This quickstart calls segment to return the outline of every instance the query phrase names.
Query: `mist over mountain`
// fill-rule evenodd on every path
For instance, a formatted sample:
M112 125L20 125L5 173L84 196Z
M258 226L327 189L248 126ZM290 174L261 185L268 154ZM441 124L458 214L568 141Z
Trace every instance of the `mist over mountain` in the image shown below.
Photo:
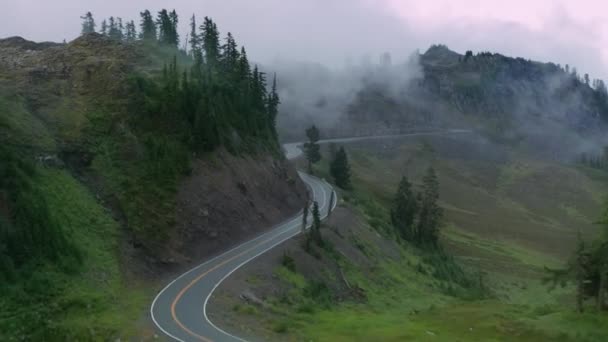
M333 69L316 64L298 64L280 63L274 68L280 75L279 88L282 100L279 126L286 139L292 139L302 133L290 128L302 124L318 124L328 135L375 134L397 133L408 129L453 128L474 128L497 139L528 144L556 158L567 159L585 151L600 149L604 142L601 132L608 119L608 95L603 81L590 79L588 75L579 75L574 67L532 61L519 57L515 58L488 52L460 54L443 45L433 45L424 53L414 53L408 60L392 62L389 54L382 54L377 62L370 62Z

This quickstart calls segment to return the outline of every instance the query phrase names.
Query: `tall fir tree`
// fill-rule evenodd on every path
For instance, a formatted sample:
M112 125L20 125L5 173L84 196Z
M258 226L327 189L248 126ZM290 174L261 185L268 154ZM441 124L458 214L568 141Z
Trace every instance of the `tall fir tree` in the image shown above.
M220 49L219 32L217 27L213 20L208 17L204 17L204 22L200 29L202 32L202 41L205 60L209 67L213 68L217 67L219 61L220 55Z
M400 237L406 241L415 242L416 232L415 220L418 210L418 204L416 196L407 177L403 176L399 184L398 189L393 200L393 205L391 209L391 219L393 226Z
M276 130L276 122L279 110L278 108L280 104L280 99L277 90L277 78L275 73L273 79L271 91L268 96L268 100L267 107L268 115L271 131L272 136L274 140L278 141L278 134Z
M108 25L106 20L104 19L101 24L101 28L100 33L101 34L104 36L108 36Z
M420 208L417 227L417 241L422 244L436 246L438 242L439 232L442 216L442 209L438 206L439 192L439 183L434 168L429 167L426 174L423 179L422 190L420 197Z
M122 26L123 26L121 18L117 18L111 17L109 19L108 35L111 39L118 40L122 40L123 38Z
M84 35L85 34L94 33L96 28L96 24L92 14L91 12L88 12L83 16L80 18L83 20L81 33Z
M304 145L304 150L308 163L308 169L309 173L313 173L312 165L315 164L321 160L320 146L318 142L320 138L320 134L315 124L306 130L306 134L308 141Z
M323 241L322 236L320 231L321 227L320 209L319 208L318 202L315 201L313 204L313 208L312 212L313 220L312 225L310 231L310 237L311 235L313 241L319 246L323 246Z
M141 18L140 25L140 37L143 41L148 42L152 42L157 40L157 29L156 24L149 10L144 10L146 11L140 13Z
M200 53L201 46L201 40L200 36L198 32L198 29L196 21L196 16L193 14L190 21L190 36L189 40L190 50L190 55L196 60L197 58L197 54Z
M344 148L345 147L341 147L336 153L335 158L331 161L330 166L330 172L337 186L343 189L350 189L352 185L350 178L351 174L347 154Z
M227 73L232 76L235 75L238 67L239 56L239 52L238 47L234 38L229 31L225 40L225 44L221 48L221 63L223 71Z
M117 29L118 27L117 38L119 40L123 40L125 35L125 29L122 18L118 17L117 20Z
M126 25L125 39L129 42L133 42L137 39L137 35L135 23L134 21L128 21Z

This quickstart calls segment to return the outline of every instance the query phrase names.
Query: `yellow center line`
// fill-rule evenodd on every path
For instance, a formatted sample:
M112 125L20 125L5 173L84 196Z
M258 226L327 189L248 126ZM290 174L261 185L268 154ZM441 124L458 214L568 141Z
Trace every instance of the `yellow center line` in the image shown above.
M278 235L263 241L236 255L218 264L200 275L193 280L185 287L180 291L173 301L171 307L171 314L174 321L185 331L189 334L203 341L208 342L213 342L213 341L192 331L185 326L177 317L175 309L177 303L181 298L187 291L204 277L211 272L215 270L229 262L262 245L272 240L285 233L285 231Z

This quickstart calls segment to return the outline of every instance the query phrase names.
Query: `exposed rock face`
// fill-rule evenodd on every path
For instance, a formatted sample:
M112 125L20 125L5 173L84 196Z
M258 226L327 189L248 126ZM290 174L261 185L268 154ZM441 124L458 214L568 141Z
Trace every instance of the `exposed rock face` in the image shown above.
M169 252L186 255L195 260L218 253L251 237L294 215L303 208L306 200L306 189L293 167L286 161L281 161L267 155L252 157L236 157L222 150L213 160L195 161L192 175L182 182L177 197L176 216L177 222Z

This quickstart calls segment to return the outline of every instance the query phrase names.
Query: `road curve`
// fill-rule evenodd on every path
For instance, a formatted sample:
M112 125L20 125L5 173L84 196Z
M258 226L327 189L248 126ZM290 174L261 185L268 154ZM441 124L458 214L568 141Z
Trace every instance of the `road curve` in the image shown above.
M276 226L269 231L226 252L186 272L170 283L158 293L151 306L150 311L151 317L156 326L166 335L178 341L212 341L216 342L225 341L245 341L240 338L229 333L214 325L207 316L206 307L210 297L223 280L242 266L253 259L285 241L299 234L302 229L303 213L299 213L290 219ZM309 186L312 197L318 202L322 219L327 216L330 199L333 189L327 182L299 171L300 178ZM309 217L308 222L313 221Z
M269 231L197 266L183 274L171 282L158 293L153 302L150 309L151 318L160 331L172 339L183 342L190 341L218 342L229 341L246 341L223 330L212 323L207 316L206 307L210 297L221 282L241 267L258 256L287 240L299 234L302 230L302 212L274 227ZM309 187L313 200L318 202L322 219L327 216L331 193L335 191L327 182L299 171L300 177ZM442 132L435 132L415 133L386 136L360 137L322 140L320 143L361 141L362 140L396 138L406 136L431 135L458 133L471 133L465 130L449 130ZM287 159L294 159L302 154L300 147L303 143L290 143L283 146Z

